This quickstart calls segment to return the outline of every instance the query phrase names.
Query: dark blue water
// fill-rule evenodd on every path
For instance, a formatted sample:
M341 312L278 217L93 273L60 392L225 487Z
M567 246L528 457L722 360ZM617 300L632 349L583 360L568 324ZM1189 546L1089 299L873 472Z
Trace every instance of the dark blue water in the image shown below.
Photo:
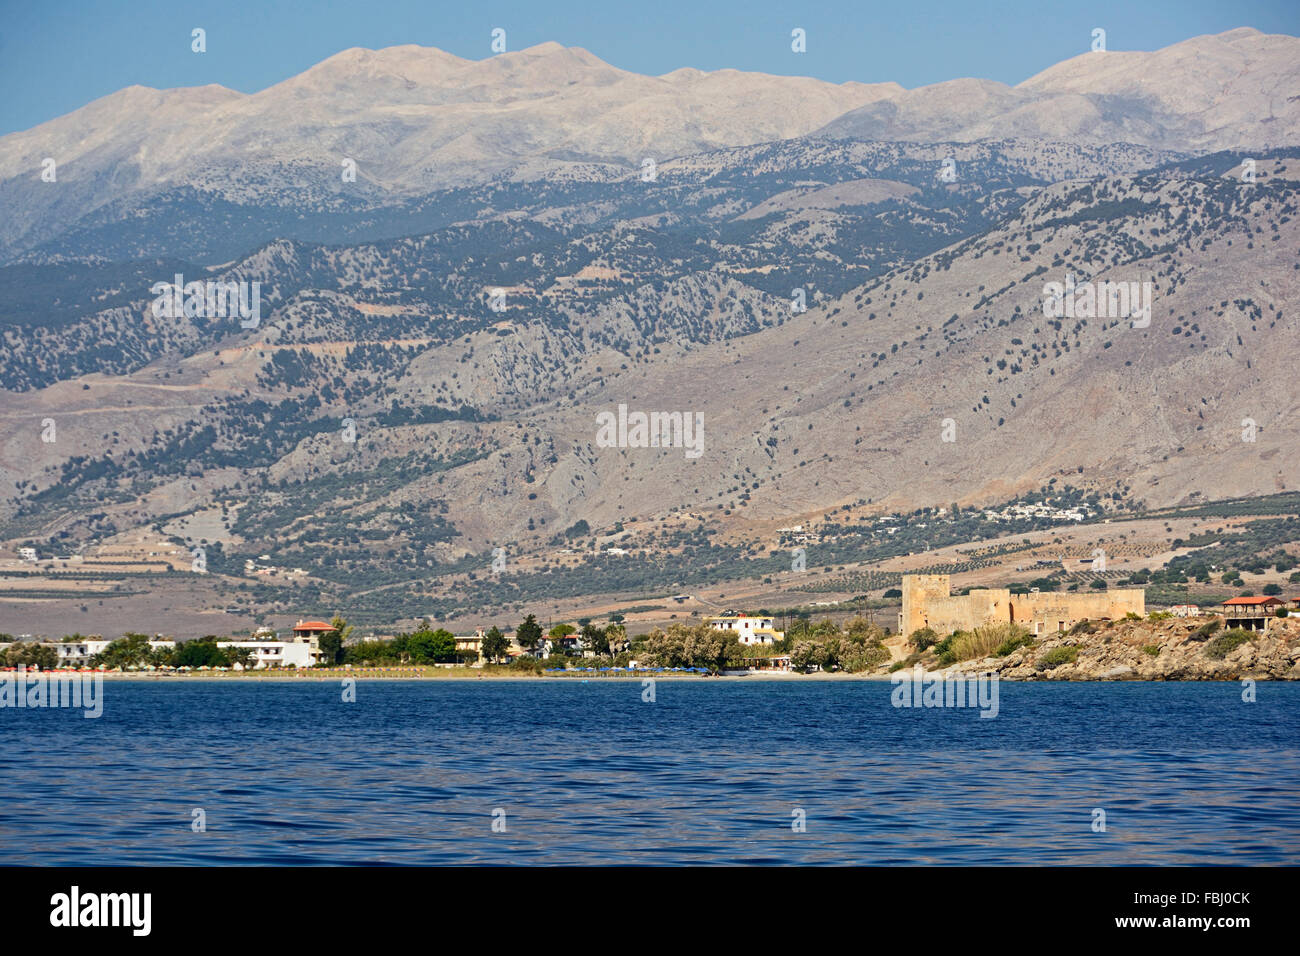
M1257 703L1242 703L1240 686L1226 683L1001 684L999 716L982 720L975 709L893 709L888 682L658 681L655 703L643 703L640 683L571 680L359 682L356 703L342 702L339 682L105 682L104 716L88 721L77 711L0 709L0 864L476 864L851 863L1300 864L1300 685L1260 683ZM1106 812L1106 833L1093 832L1093 808ZM190 827L195 807L206 812L206 832ZM796 808L806 816L806 833L791 828ZM505 833L491 830L496 809L504 811Z

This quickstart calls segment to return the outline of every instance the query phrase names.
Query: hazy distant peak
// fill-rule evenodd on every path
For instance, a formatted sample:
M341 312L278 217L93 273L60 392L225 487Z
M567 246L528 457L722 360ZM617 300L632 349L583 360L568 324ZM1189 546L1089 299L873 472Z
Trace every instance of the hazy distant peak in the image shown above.
M1153 52L1133 51L1086 52L1052 66L1011 88L988 80L959 79L920 88L846 113L828 125L822 133L835 138L969 141L1010 135L1081 142L1132 142L1163 149L1206 150L1283 145L1300 142L1300 103L1285 94L1300 88L1300 39L1244 28L1217 35L1196 37Z
M1178 82L1180 73L1196 74L1198 66L1212 70L1218 65L1241 71L1282 53L1290 55L1293 64L1300 61L1300 38L1281 35L1266 35L1253 28L1239 28L1222 34L1194 37L1152 52L1128 50L1100 53L1086 52L1054 65L1018 84L1016 88L1028 91L1096 91L1096 87L1124 81L1145 83Z
M575 51L583 53L587 53L587 51L579 47L568 47L556 41L544 41L514 52L521 54L536 55L547 55L555 53L562 53L568 51Z
M975 101L1003 100L1016 98L1012 87L998 81L979 78L960 78L940 83L921 86L909 92L911 96L918 99L943 99L962 103L966 106Z
M692 67L681 67L659 76L660 79L673 81L682 80L692 80L700 78L707 75L705 71Z
M143 85L135 84L101 97L87 105L104 104L124 105L135 107L152 104L185 102L192 103L227 101L233 101L245 98L247 94L216 84L188 87L178 87L164 90Z
M456 71L473 63L437 48L408 44L374 50L356 47L339 52L302 72L263 91L267 93L277 90L322 90L366 80L391 77L422 84L435 84L445 80Z

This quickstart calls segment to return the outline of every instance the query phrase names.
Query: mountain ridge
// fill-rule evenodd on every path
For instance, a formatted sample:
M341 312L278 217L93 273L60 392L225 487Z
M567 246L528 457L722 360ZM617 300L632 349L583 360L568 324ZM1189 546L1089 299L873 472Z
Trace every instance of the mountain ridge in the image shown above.
M1153 52L1091 53L1062 62L1012 87L991 80L959 79L906 91L896 83L831 83L807 77L681 69L656 77L619 70L585 50L551 42L481 60L464 60L434 48L406 45L376 50L348 49L261 91L246 94L215 85L160 91L132 86L28 130L0 136L0 202L10 214L0 224L0 262L57 237L98 214L129 221L140 207L165 201L176 190L193 189L220 202L271 204L316 213L344 204L368 209L442 188L484 182L503 174L544 175L567 166L580 176L584 164L607 164L634 178L645 166L704 151L809 136L862 140L975 141L1015 137L1081 143L1127 142L1180 152L1300 144L1300 98L1283 94L1300 86L1300 39L1240 30L1192 39ZM40 181L46 159L58 163L58 183Z

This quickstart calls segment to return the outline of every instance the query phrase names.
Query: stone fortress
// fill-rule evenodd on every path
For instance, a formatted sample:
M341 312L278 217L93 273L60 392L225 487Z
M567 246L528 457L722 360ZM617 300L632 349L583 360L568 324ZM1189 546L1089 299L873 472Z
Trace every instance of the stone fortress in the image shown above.
M928 627L941 636L957 631L969 631L982 625L1015 623L1025 627L1035 636L1067 631L1079 620L1119 619L1130 613L1145 615L1145 591L1141 588L1116 589L1084 593L1035 592L1026 594L1013 594L1006 588L972 589L967 595L952 595L949 574L903 575L902 582L902 607L899 617L899 632L906 636L918 629Z

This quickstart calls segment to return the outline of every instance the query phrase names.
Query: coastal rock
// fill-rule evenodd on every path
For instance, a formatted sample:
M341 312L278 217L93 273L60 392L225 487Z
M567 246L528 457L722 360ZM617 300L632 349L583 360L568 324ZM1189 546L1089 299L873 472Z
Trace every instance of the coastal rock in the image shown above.
M1029 646L1018 648L1005 656L963 661L944 670L949 674L995 674L1006 680L1239 680L1246 677L1267 680L1300 680L1300 618L1270 619L1267 632L1252 632L1236 647L1215 643L1226 632L1220 619L1220 627L1207 633L1201 629L1215 618L1203 617L1188 619L1151 619L1093 622L1093 626L1062 635L1055 634Z

